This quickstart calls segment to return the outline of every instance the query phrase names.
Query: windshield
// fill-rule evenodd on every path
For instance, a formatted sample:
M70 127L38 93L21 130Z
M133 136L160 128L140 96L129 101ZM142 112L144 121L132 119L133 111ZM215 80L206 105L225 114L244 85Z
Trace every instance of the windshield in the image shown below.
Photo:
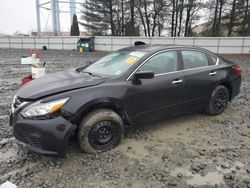
M146 54L146 52L140 51L128 52L130 51L119 51L112 53L102 58L101 59L85 68L83 71L90 72L98 75L111 76L121 75L122 74L127 70L142 57Z

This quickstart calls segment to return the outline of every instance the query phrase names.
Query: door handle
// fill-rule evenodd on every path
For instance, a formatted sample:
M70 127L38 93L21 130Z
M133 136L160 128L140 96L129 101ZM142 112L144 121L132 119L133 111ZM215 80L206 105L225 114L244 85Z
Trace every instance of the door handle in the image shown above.
M179 80L181 79L172 81L172 84L179 84L183 82L183 80Z
M214 71L212 72L210 72L209 75L212 76L216 75L218 73Z

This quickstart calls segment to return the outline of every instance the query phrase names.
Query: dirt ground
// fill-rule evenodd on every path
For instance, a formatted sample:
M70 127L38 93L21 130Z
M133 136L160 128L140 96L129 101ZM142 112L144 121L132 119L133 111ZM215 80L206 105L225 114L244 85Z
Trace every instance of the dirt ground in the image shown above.
M220 188L229 187L250 188L250 104L248 96L250 89L250 55L225 55L226 58L230 58L242 67L243 77L241 96L231 102L226 112L218 116L209 116L201 113L189 114L133 128L128 132L123 142L113 150L95 155L83 153L75 142L71 142L65 158L47 157L39 155L18 147L13 136L12 128L8 123L8 109L13 96L19 86L20 78L28 74L30 67L26 65L20 65L20 57L27 54L29 50L0 49L0 167L0 184L8 180L20 187L41 187L65 187L69 188L84 187L133 187L137 188L152 187L156 188L171 187L213 187ZM80 54L74 51L50 51L43 51L43 60L47 62L47 72L54 72L83 65L87 61L99 58L107 53L99 52Z

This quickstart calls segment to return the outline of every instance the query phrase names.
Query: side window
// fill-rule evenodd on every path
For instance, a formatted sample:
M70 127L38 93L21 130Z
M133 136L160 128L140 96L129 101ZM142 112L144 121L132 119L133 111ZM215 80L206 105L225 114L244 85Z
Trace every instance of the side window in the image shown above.
M209 64L208 60L207 55L201 52L193 51L182 51L183 61L184 65L184 69L188 69L195 68L199 67L208 66Z
M152 71L156 74L166 73L176 71L178 70L178 62L177 51L166 51L168 52L163 52L158 54L154 56L145 63L139 70L148 71Z
M210 56L211 60L211 64L214 65L217 63L217 58L213 56Z

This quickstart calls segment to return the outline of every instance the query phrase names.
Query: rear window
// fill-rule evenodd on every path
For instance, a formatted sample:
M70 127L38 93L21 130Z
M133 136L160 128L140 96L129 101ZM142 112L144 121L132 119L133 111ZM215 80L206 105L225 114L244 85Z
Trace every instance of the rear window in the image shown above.
M201 52L193 51L182 51L183 61L184 65L184 69L189 69L201 67L208 66L209 64L208 60L207 55Z
M213 56L209 56L211 57L211 61L212 65L215 65L217 62L217 58Z

